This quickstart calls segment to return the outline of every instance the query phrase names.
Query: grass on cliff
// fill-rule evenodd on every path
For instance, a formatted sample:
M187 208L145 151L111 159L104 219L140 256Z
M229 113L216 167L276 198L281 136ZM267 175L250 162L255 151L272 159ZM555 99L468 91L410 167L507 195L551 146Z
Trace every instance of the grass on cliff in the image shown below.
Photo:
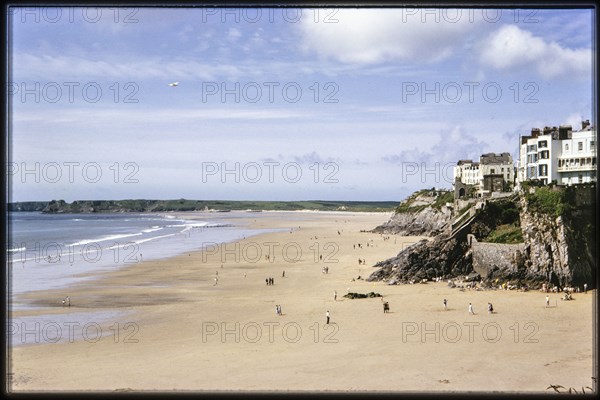
M530 193L527 189L525 196L529 207L532 211L554 216L556 217L565 215L573 211L573 200L570 192L561 188L543 187L536 188L534 193Z
M443 206L447 203L453 203L454 199L454 195L452 191L449 191L437 197L436 201L432 204L432 207L436 209L440 210L442 206Z
M489 202L485 205L484 209L478 212L478 219L471 228L472 233L483 242L511 244L520 243L524 242L520 225L520 216L518 203L514 200L508 199L502 199L497 201Z
M452 191L440 191L437 193L442 192L436 198L434 202L429 205L426 204L424 205L413 206L414 202L416 201L419 196L429 195L436 190L433 189L423 189L416 192L411 195L399 205L396 209L396 213L417 213L429 207L439 210L448 202L454 202L454 195Z
M520 227L513 224L504 224L498 226L489 234L485 240L485 242L494 243L515 244L519 243L523 243L524 239L523 240L522 232Z

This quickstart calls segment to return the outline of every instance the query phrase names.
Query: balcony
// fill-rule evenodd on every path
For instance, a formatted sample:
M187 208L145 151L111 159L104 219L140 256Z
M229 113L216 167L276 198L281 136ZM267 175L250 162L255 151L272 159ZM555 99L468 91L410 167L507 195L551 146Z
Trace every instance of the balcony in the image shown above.
M596 169L596 165L586 164L582 165L569 165L561 166L557 167L557 171L560 172L570 172L589 171L593 171Z

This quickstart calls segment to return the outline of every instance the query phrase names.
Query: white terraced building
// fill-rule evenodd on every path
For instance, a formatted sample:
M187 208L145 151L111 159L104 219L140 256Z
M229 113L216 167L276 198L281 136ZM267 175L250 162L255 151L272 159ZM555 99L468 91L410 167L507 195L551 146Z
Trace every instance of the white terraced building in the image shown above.
M554 182L560 185L568 185L596 181L596 141L594 128L587 120L582 122L582 129L578 131L572 131L570 124L558 127L546 127L542 130L535 128L531 130L531 135L521 137L519 163L517 177L517 184L524 181L537 180L544 184Z

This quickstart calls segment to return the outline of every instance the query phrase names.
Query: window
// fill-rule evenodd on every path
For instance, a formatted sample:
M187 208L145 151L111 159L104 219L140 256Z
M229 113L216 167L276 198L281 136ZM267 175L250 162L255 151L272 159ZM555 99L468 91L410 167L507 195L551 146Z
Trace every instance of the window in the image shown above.
M547 165L539 165L539 170L538 168L539 174L539 176L546 176L547 174Z
M590 141L590 146L592 149L595 148L595 141L593 140Z
M538 142L538 148L543 148L547 147L547 141L542 141Z
M567 144L569 143L565 144L565 151L568 151L569 149L569 144Z
M582 151L583 149L583 142L578 142L578 151Z
M579 179L579 183L583 183L583 175L581 174L579 174L578 181Z
M491 171L491 174L495 174L495 169L492 168L490 171Z

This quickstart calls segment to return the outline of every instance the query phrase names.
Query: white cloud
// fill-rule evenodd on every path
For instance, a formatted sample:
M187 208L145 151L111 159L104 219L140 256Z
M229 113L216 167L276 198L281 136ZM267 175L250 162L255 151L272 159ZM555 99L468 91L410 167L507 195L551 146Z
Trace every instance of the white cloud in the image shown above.
M589 117L585 118L584 117L581 113L577 112L568 116L565 121L564 124L572 126L573 130L577 130L581 129L581 124L583 120L590 119Z
M374 64L389 61L404 60L413 63L428 63L442 60L450 56L456 47L461 46L461 39L478 24L466 18L442 18L438 15L425 15L423 10L418 14L408 14L407 9L384 9L380 10L370 9L343 9L336 14L337 23L315 23L311 18L303 19L299 25L303 42L302 48L306 51L313 51L323 58L331 58L345 63ZM438 22L434 22L437 16Z
M240 30L236 28L229 28L228 33L228 38L232 41L237 41L242 35Z
M563 47L555 42L547 42L543 38L535 36L530 32L513 25L506 25L491 34L479 44L481 55L481 62L498 70L509 70L515 68L534 68L543 78L553 78L559 76L569 76L589 74L591 70L592 53L590 49L572 49Z
M17 81L33 79L42 79L46 80L61 79L67 80L100 78L113 79L143 79L148 78L171 79L192 79L213 80L223 76L234 78L248 75L253 76L250 66L239 66L232 64L224 64L210 63L183 58L173 59L166 59L154 57L150 58L124 60L98 59L68 55L38 55L30 53L18 53L13 57L14 73L13 78Z
M484 153L489 144L466 131L464 127L459 125L451 128L447 128L439 131L439 140L434 144L429 144L425 141L418 147L382 157L382 161L394 164L401 164L405 162L414 162L432 165L454 163L460 159L478 159L479 155ZM498 149L497 152L506 151L503 149Z

